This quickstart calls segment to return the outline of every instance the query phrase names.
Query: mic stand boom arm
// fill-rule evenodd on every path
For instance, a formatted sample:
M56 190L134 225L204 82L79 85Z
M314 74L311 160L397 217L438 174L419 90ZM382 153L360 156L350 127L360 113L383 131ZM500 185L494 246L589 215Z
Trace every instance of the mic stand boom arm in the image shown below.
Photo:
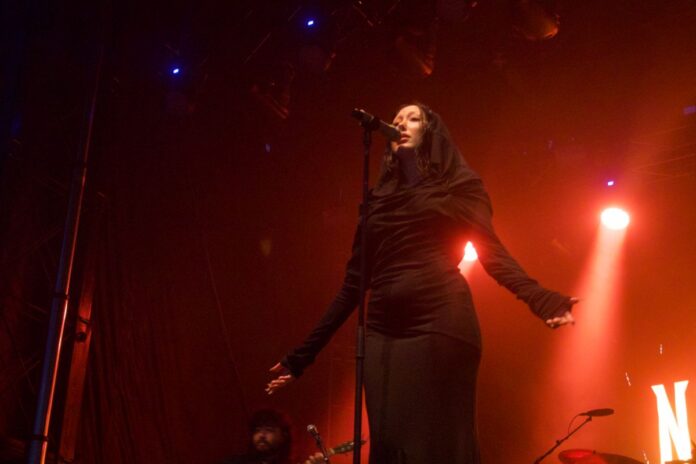
M581 428L589 422L592 421L592 416L588 416L583 422L570 432L564 437L556 441L555 445L542 455L535 460L533 464L537 464L539 463L556 449L571 436L575 433Z

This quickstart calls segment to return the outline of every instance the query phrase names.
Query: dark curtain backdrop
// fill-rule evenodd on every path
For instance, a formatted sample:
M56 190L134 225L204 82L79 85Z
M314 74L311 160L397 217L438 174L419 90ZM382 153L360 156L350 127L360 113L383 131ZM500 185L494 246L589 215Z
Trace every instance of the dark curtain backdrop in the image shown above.
M358 202L343 198L337 189L331 197L319 194L324 178L311 163L321 152L299 150L297 155L283 152L283 143L275 144L269 155L264 140L254 129L255 121L245 121L233 104L223 110L221 120L201 118L185 121L159 115L157 111L134 114L129 106L106 107L130 132L124 141L118 129L97 142L105 155L95 162L92 181L106 198L106 227L95 307L93 347L83 424L82 455L90 462L212 462L246 447L246 421L249 411L268 405L288 411L298 423L297 452L309 453L312 449L302 433L305 423L316 422L326 430L327 410L331 395L325 375L307 375L310 386L302 398L288 399L288 392L269 399L263 391L268 370L309 327L340 283L343 260L347 258ZM323 206L333 218L324 219ZM309 135L306 144L315 143Z

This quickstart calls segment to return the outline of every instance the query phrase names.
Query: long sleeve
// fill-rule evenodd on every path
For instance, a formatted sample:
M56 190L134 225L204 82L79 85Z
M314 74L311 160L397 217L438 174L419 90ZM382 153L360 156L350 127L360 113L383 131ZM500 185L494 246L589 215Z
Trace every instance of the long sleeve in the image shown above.
M359 303L360 267L360 243L361 227L358 227L354 237L351 257L347 263L345 277L341 288L336 296L318 323L300 346L288 353L281 362L295 377L299 377L307 366L312 364L317 355L326 345L338 329L350 315ZM368 286L369 284L369 271L368 273Z
M500 285L506 288L527 304L535 315L544 320L562 315L571 308L570 298L557 292L545 289L527 274L506 249L496 234L492 224L492 210L489 198L481 181L477 179L462 184L455 188L450 189L450 200L447 205L456 221L471 231L471 240L475 246L481 263L488 274L494 278Z

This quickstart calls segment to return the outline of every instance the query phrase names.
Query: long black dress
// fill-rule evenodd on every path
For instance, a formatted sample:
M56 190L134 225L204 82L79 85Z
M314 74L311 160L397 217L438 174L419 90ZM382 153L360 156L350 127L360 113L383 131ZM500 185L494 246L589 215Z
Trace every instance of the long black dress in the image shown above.
M559 316L572 307L569 297L545 289L527 275L506 250L492 228L490 201L480 179L464 162L439 117L433 113L429 152L432 174L412 187L404 187L398 176L380 184L370 195L367 228L368 277L370 297L366 321L365 389L370 431L370 464L474 464L479 462L475 422L475 390L481 343L479 327L469 288L458 268L465 242L471 240L487 273L522 300L542 319ZM359 296L360 227L358 228L342 288L318 324L302 345L289 353L281 363L298 377L356 307Z

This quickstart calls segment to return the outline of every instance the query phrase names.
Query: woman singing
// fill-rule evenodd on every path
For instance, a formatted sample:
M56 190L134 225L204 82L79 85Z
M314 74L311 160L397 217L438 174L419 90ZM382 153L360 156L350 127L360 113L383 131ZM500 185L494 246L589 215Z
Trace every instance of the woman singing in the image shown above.
M370 464L473 464L479 462L475 420L475 391L481 344L479 327L468 284L458 269L464 243L469 239L475 246L481 263L488 274L523 301L552 329L573 322L570 309L577 300L542 287L525 273L504 247L493 229L491 202L480 178L463 160L441 118L421 103L400 107L393 121L401 134L400 141L391 143L385 154L380 177L368 200L367 219L367 281L371 290L366 322L365 392L370 431ZM358 227L342 287L318 324L302 344L270 369L277 377L266 386L269 394L299 377L354 309L359 301L360 231Z

